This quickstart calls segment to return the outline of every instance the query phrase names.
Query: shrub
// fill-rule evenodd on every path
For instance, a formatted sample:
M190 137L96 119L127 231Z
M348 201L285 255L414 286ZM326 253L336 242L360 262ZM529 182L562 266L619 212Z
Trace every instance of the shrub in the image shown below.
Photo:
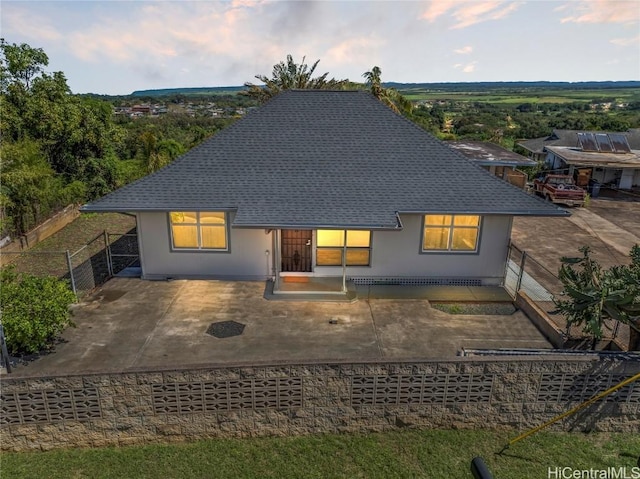
M53 277L40 277L29 274L22 274L18 275L10 268L6 268L0 274L1 285L0 294L0 302L2 309L2 320L8 349L11 354L35 353L49 347L52 341L69 325L74 326L70 318L69 305L75 301L75 294L70 290L66 281Z

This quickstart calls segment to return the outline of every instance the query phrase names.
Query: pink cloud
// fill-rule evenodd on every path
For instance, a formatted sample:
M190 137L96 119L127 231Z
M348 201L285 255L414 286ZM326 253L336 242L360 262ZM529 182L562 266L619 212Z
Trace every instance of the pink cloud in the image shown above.
M371 63L371 67L375 65L377 61L371 54L386 43L383 39L370 36L362 36L347 39L329 48L323 56L323 63L326 57L326 63L337 64L348 64L359 63L365 65Z
M104 56L119 62L127 62L142 57L154 62L169 57L176 57L184 55L193 55L204 58L214 55L225 55L231 52L242 53L249 49L254 40L249 21L245 22L247 15L247 4L256 5L260 3L241 0L228 4L213 2L194 3L185 8L183 4L163 2L161 6L150 4L132 12L129 18L108 22L99 22L68 33L69 45L75 55L84 60L97 61Z
M456 29L463 28L479 23L491 20L498 20L506 17L511 13L519 8L522 2L485 1L483 2L474 2L466 6L461 6L453 15L457 22L452 28Z
M640 45L640 35L638 35L634 37L620 38L618 38L610 40L610 43L620 46Z
M456 29L465 28L478 23L493 20L498 20L506 17L511 13L517 10L523 3L519 1L491 0L475 1L443 0L436 0L429 3L427 10L422 14L421 18L426 20L432 22L446 14L453 18L456 23L449 28Z
M560 20L561 23L608 23L635 24L640 22L640 9L636 0L621 0L617 1L603 0L590 0L570 3L563 6L569 15Z
M473 49L474 48L470 46L467 46L457 49L454 50L454 53L461 54L468 54L472 53Z
M422 14L421 18L431 22L435 21L439 17L445 14L450 10L458 6L460 2L453 0L434 0L430 2L426 11Z
M478 61L473 61L469 63L465 65L466 64L461 64L459 63L454 65L454 69L459 69L464 73L471 73L475 71L475 67L478 63Z
M40 41L44 40L51 41L61 40L63 37L62 33L52 26L47 18L22 9L3 5L2 17L3 30L16 31L23 35L32 39Z

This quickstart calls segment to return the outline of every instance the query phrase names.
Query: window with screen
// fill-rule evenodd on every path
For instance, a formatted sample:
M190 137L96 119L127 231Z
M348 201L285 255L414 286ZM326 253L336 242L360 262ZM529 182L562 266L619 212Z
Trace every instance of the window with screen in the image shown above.
M227 250L227 221L225 212L201 211L203 212L173 212L169 213L171 229L172 248L177 249L210 250Z
M422 251L427 252L452 251L453 252L472 252L477 251L479 237L480 221L480 217L476 215L424 215L424 228L422 246Z
M345 230L317 230L316 253L316 264L319 266L341 266L343 262L343 255L345 251ZM346 230L346 266L370 266L371 239L371 231L363 230Z

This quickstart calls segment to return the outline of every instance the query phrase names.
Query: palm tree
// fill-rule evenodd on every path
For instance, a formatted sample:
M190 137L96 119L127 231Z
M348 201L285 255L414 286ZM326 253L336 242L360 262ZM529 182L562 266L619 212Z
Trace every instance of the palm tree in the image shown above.
M392 88L383 88L381 80L381 70L378 66L374 66L371 70L366 72L362 76L366 79L366 84L369 88L371 92L375 97L394 111L399 114L410 116L413 106L411 102L396 90Z
M258 75L254 76L265 85L263 86L257 85L248 82L244 85L249 89L242 93L258 100L262 103L284 90L293 89L343 89L348 80L336 80L335 78L327 79L328 72L313 79L313 74L320 60L317 60L310 68L305 62L305 57L303 57L301 63L297 64L293 59L292 55L288 54L285 62L280 62L274 66L271 79L264 75Z
M383 101L383 103L387 103L388 97L386 90L382 87L381 82L381 70L378 66L374 66L370 71L365 72L362 76L366 79L366 84L370 89L371 93L379 100Z

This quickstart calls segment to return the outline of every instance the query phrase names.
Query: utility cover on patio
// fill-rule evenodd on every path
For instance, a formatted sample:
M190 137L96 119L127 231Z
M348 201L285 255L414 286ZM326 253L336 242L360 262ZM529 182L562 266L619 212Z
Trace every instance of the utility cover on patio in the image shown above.
M207 328L206 333L212 336L219 338L226 338L241 335L246 325L230 320L232 321L226 321L211 323L209 327Z

